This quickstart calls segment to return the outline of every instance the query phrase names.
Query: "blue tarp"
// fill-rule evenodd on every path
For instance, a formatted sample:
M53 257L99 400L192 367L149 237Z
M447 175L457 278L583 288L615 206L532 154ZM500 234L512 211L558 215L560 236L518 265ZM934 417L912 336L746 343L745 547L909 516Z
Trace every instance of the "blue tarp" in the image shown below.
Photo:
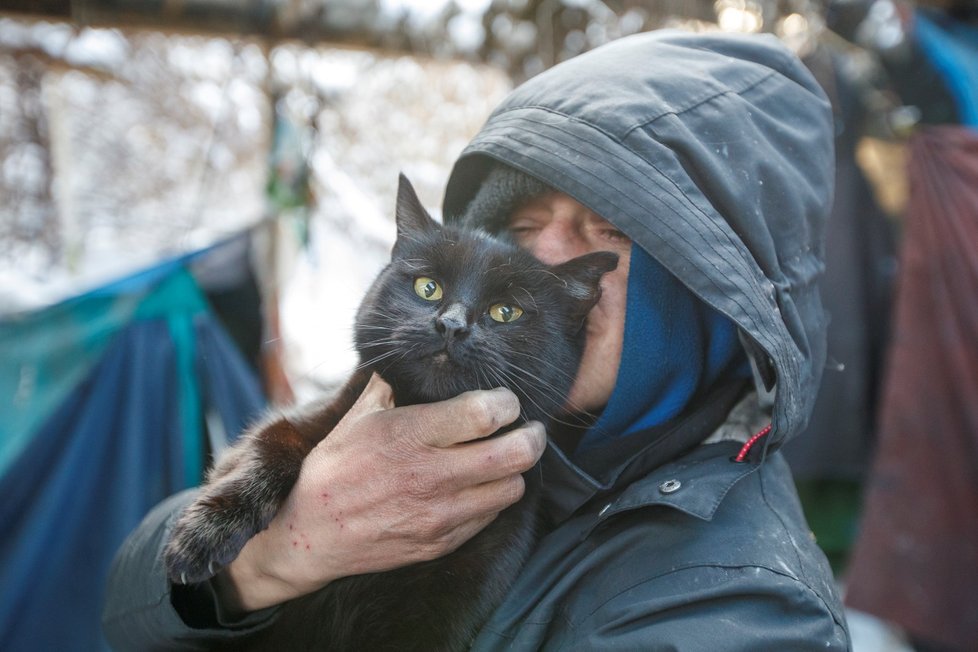
M191 276L181 266L171 264L53 307L0 324L0 389L5 421L0 436L0 650L107 650L99 626L105 575L116 548L154 504L175 491L199 483L205 460L205 414L214 413L231 439L264 408L264 401L256 378L211 312Z
M945 82L956 104L962 125L978 128L978 29L964 22L954 20L938 11L920 10L915 13L914 32L923 53L932 63Z

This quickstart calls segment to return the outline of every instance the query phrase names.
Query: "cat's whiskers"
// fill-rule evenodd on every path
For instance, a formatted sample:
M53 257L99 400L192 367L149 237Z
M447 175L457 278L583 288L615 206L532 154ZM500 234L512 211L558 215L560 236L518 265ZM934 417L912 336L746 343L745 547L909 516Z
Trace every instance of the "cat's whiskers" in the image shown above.
M391 326L383 325L361 324L352 330L359 330L364 329L393 332L394 330Z
M408 269L412 271L416 271L424 269L429 263L423 259L401 259L401 261Z
M537 310L538 308L536 301L532 294L525 288L519 285L516 289L521 291L525 293L530 301L533 305L534 310Z
M359 371L367 367L376 365L377 363L399 354L402 358L407 352L399 349L394 349L365 360L355 367L355 371Z
M551 384L519 366L510 364L509 371L497 370L512 381L514 385L519 386L518 380L513 372L517 372L529 379L536 381L536 388L542 393L548 393L561 408L565 405L569 407L570 411L562 410L567 416L572 418L578 423L573 423L557 417L555 413L547 413L548 418L559 424L577 427L588 423L596 416L567 400L563 392ZM528 396L527 398L543 411L541 406Z
M536 269L534 270L528 270L528 272L533 272L545 274L551 276L561 282L562 285L566 287L567 285L567 281L551 271L547 269Z
M378 308L371 308L360 313L359 317L378 317L385 321L391 319L392 315L390 311L384 311ZM361 323L356 325L353 330L361 328L369 327L377 329L392 328L386 324L374 325L362 323L362 318Z
M476 365L475 368L478 384L478 389L492 389L493 386L488 376L482 366L483 365Z
M546 419L548 423L552 423L564 425L572 427L577 427L586 423L582 418L579 423L572 423L559 418L555 412L546 409L528 392L523 389L521 382L510 373L501 369L494 369L494 375L498 377L510 380L509 383L502 382L503 386L511 387L517 394L521 395L535 407Z
M383 338L385 339L372 340L368 342L364 342L359 345L360 348L374 348L380 346L386 346L402 344L402 339L398 338Z
M410 354L414 353L421 345L420 343L415 343L407 347L391 352L394 353L399 352L400 354L397 358L388 364L387 367L389 367L393 364L401 360Z
M543 364L549 367L551 371L559 374L572 383L576 380L576 375L567 372L561 369L554 367L551 362L532 354L522 350L516 350L511 347L507 348L507 357L523 357Z
M540 405L538 401L534 400L531 394L527 389L543 389L540 387L534 387L516 377L507 370L500 367L492 366L487 368L501 385L507 387L523 396L541 412L545 414L549 417L549 412Z

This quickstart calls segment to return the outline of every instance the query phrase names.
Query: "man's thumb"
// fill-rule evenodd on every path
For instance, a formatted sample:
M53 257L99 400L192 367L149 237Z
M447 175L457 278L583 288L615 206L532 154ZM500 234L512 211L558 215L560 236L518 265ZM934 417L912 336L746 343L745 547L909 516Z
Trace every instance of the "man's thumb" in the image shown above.
M377 373L373 373L364 389L355 403L348 413L360 416L393 408L394 404L392 388Z

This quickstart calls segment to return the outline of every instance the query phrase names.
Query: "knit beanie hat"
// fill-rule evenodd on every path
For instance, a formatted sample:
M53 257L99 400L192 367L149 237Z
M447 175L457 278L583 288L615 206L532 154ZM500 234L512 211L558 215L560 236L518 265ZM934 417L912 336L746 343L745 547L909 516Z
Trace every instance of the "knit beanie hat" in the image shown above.
M523 204L554 190L534 177L503 164L495 164L466 209L461 219L466 226L483 228L493 233L498 233L505 229L510 215Z

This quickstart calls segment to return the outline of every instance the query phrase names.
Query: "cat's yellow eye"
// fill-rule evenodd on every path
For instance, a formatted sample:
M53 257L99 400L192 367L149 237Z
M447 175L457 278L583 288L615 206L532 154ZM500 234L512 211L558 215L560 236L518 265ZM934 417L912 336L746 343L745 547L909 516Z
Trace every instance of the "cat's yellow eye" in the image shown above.
M506 323L514 321L522 317L523 311L520 307L508 304L499 303L490 307L489 312L490 317L497 322Z
M434 280L428 277L418 277L414 282L414 291L422 298L431 301L441 300L443 292L441 286Z

